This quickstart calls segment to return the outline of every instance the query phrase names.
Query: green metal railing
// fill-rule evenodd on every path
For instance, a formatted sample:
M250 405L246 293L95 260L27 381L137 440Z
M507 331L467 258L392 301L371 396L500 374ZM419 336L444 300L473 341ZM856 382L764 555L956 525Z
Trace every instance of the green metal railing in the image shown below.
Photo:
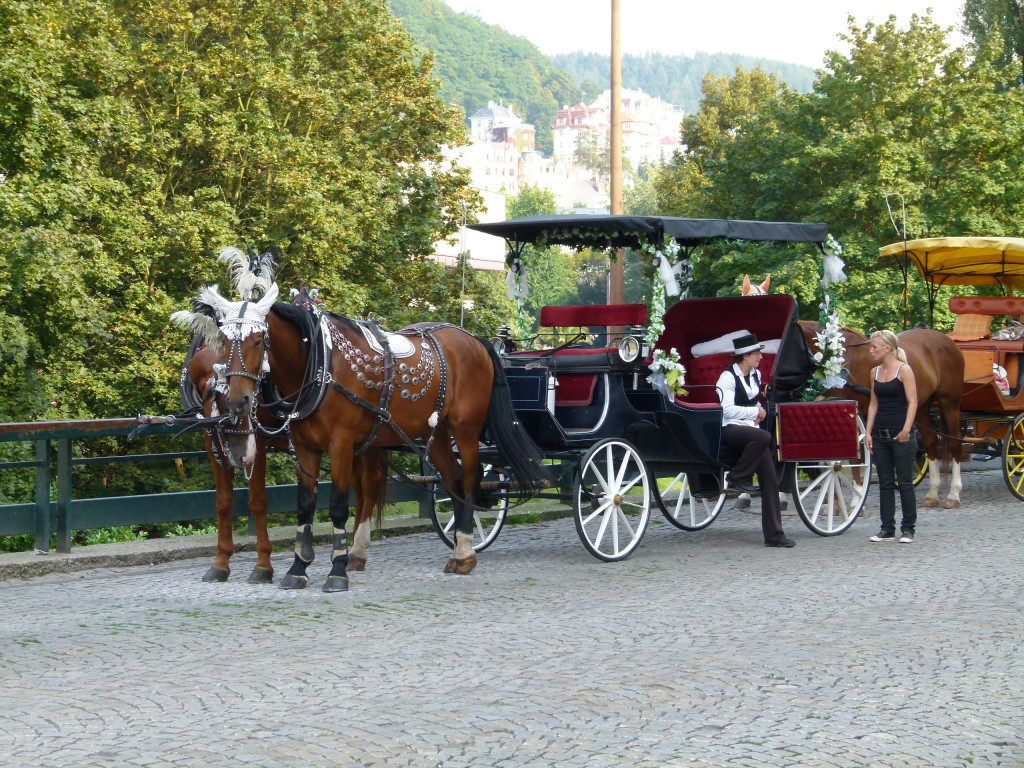
M33 503L0 504L0 536L33 535L36 549L47 552L52 534L56 533L57 552L71 552L73 531L118 526L155 524L215 518L215 490L209 490L93 498L75 497L73 467L88 464L205 459L205 451L123 455L73 458L73 441L104 437L125 437L140 424L136 418L0 424L0 442L32 442L35 448L35 459L0 463L0 470L33 468L35 474ZM275 514L295 512L297 484L267 486L268 513ZM422 513L429 501L427 490L389 482L387 502L418 501ZM234 517L248 516L247 485L234 488ZM181 425L152 424L147 426L142 436L175 434L181 430ZM329 505L330 483L319 483L316 508L325 508ZM56 478L56 499L51 501L51 487Z

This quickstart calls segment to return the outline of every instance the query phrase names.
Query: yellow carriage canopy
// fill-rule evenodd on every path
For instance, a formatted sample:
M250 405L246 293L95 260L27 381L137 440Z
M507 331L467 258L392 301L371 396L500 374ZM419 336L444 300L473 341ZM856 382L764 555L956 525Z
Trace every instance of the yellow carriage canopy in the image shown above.
M1024 293L1024 238L974 237L940 237L897 242L880 248L880 257L903 257L914 264L923 278L933 286L970 285L989 285L1000 286L1005 294Z
M885 258L896 258L903 273L904 283L904 311L906 315L908 301L907 282L909 278L909 264L913 263L927 284L929 325L934 327L934 309L938 290L944 286L997 286L1005 296L1024 295L1024 238L992 237L937 237L896 242L879 249L879 256Z

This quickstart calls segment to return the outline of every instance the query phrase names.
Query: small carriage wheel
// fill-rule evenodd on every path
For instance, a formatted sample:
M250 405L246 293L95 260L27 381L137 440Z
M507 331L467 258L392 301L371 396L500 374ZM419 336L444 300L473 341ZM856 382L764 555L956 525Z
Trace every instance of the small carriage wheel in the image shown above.
M501 531L505 522L509 506L508 489L500 489L495 492L495 503L493 507L474 510L473 523L473 552L482 552L494 542ZM438 484L435 492L431 494L430 515L434 530L449 548L455 549L454 529L455 525L453 504L442 485ZM502 471L486 463L483 467L483 481L504 481L509 478Z
M872 467L871 455L866 446L864 423L858 415L857 420L859 456L855 459L808 461L796 462L792 468L794 493L793 497L797 513L810 530L821 536L832 536L841 534L851 526L863 508L870 486Z
M923 451L919 450L916 456L913 469L914 473L913 485L916 487L927 477L930 467L930 460L927 454Z
M1003 470L1004 479L1009 490L1018 500L1024 500L1024 412L1015 416L1002 444Z
M725 493L709 498L697 498L692 493L687 473L679 473L672 477L659 477L652 471L654 498L665 517L671 524L683 530L690 531L702 530L712 523L724 508L727 497Z
M625 559L639 544L645 532L650 515L651 501L651 480L645 465L635 447L622 439L610 438L597 442L583 457L574 490L574 520L579 537L589 552L599 559L610 562Z

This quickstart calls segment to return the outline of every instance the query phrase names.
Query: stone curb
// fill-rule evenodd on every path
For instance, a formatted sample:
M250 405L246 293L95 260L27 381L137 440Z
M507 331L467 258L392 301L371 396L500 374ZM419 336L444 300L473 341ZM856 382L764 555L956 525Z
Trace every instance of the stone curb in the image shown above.
M0 554L0 581L12 579L25 579L52 573L68 573L91 569L151 565L192 558L212 557L216 554L217 534L199 535L74 547L70 553L51 552L44 554L25 552ZM411 515L384 517L380 532L374 530L372 539L433 531L430 519ZM547 507L539 510L527 509L508 513L505 526L571 516L571 511L567 506L552 510ZM270 528L269 535L274 549L291 549L295 539L295 529L292 525ZM332 525L328 522L318 522L313 525L314 544L332 543ZM254 551L256 542L255 536L235 533L234 540L236 553Z

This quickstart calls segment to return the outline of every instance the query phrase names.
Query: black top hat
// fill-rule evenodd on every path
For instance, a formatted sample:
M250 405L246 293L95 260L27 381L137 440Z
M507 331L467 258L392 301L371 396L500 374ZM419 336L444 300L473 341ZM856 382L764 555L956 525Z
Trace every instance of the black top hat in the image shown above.
M734 350L733 355L744 355L758 350L762 350L765 346L758 342L756 335L751 333L733 339Z

